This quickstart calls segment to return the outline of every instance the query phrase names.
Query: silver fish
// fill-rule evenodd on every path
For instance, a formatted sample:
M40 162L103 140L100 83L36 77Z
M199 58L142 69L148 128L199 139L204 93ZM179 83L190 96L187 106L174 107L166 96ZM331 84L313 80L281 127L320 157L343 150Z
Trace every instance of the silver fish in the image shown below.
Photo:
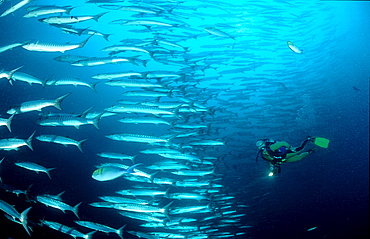
M36 136L36 139L43 142L50 142L64 145L65 146L69 145L73 145L77 147L81 152L83 152L81 147L82 145L87 139L82 140L78 141L75 140L67 137L54 135L38 135L40 136Z
M66 51L84 47L87 42L93 35L92 35L80 43L71 44L65 43L67 44L57 43L43 43L38 41L33 43L30 43L22 45L22 47L30 51L52 52L60 52L64 53Z
M19 148L23 146L28 146L32 151L33 149L31 143L32 138L35 132L27 139L10 138L6 139L0 139L0 150L10 151L11 150L19 150Z
M61 96L54 100L40 100L30 101L24 102L19 105L14 106L6 112L9 114L18 114L33 111L41 111L41 109L49 106L53 106L58 109L62 111L61 105L60 105L64 98L71 94L72 93L69 93L62 96Z
M41 172L46 173L51 180L51 177L49 173L52 170L56 168L46 168L38 164L30 162L16 162L15 165L16 165L23 168L33 171L38 172L36 173Z

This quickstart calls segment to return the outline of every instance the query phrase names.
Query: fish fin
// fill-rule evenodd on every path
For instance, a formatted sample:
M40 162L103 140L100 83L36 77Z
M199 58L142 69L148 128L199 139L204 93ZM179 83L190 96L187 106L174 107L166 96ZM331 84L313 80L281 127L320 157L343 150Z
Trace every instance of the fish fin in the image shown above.
M46 172L45 172L51 180L52 180L52 179L49 172L50 171L54 169L57 169L55 168L49 168L49 170L48 168Z
M124 229L126 225L125 225L121 227L117 230L117 235L122 239L123 239L122 233L123 235L123 229Z
M98 81L94 83L89 85L89 88L93 90L95 92L97 92L95 86L96 88L96 85L100 82Z
M27 146L33 151L33 148L31 144L32 139L36 131L34 131L31 135L26 141Z
M11 131L12 133L11 129L11 122L15 114L11 115L7 120L6 125L10 133Z
M86 39L80 43L78 47L80 48L84 47L87 42L94 34L91 35Z
M32 236L31 235L29 231L29 228L27 224L27 214L32 207L30 207L28 208L21 213L20 220L22 224L22 225L28 234L28 235Z
M104 12L99 14L98 14L93 17L93 18L97 23L99 18L109 12Z
M92 231L92 232L85 234L84 238L87 239L91 239L92 237L92 235L97 231Z
M54 103L54 107L60 110L62 110L61 105L61 103L65 97L69 96L71 93L68 93L64 95L57 98Z
M165 216L170 220L169 214L169 210L168 210L171 205L173 202L172 200L170 203L168 203L164 208L163 206Z
M82 154L83 152L81 147L82 145L82 144L88 139L84 139L80 141L78 141L77 147L81 152Z
M94 128L99 129L98 123L99 123L101 116L106 112L102 112L102 113L98 115L94 118L92 124L96 127Z
M78 215L78 208L82 202L79 203L73 207L72 211L76 216L79 220L80 219Z

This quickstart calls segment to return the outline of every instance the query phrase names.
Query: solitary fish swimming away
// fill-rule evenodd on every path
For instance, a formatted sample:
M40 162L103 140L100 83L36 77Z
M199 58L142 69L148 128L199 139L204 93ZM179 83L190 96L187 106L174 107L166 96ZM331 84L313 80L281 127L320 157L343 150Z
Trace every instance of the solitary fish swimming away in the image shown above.
M293 43L289 41L288 40L287 44L290 49L294 52L300 54L304 52L300 49Z
M115 179L127 173L133 173L134 168L135 168L139 165L141 165L141 163L137 164L135 164L128 168L129 169L120 168L122 167L108 166L104 166L99 168L93 172L92 177L94 179L98 181L107 181Z

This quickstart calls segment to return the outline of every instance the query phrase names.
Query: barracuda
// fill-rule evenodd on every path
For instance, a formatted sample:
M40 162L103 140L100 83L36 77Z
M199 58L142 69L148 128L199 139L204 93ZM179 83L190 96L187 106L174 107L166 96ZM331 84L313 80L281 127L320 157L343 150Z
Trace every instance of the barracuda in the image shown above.
M210 181L176 181L176 186L179 187L208 187L213 186Z
M80 237L81 238L87 239L91 239L93 234L97 231L93 231L89 233L85 234L82 233L73 228L66 226L57 222L42 220L41 219L41 224L48 226L50 228L63 233L71 236L74 238Z
M128 159L132 161L133 163L134 161L134 160L137 155L131 156L120 153L108 152L101 152L103 153L98 153L97 155L104 158L116 159L123 160Z
M103 113L100 114L91 119L78 116L74 115L48 115L37 120L36 123L43 126L72 126L78 129L82 125L94 125L95 129L99 129L99 121Z
M113 140L131 142L146 143L150 144L154 144L163 143L170 144L171 142L172 137L166 138L162 137L158 137L146 135L130 134L122 133L124 134L117 134L107 135L106 137Z
M195 200L199 200L197 201L206 200L210 200L210 198L209 197L194 193L171 193L169 196L169 198L173 199L184 200L182 199Z
M46 83L46 85L50 86L51 85L56 85L56 86L61 85L65 85L82 86L86 86L90 88L91 89L96 92L95 85L100 82L88 83L87 83L78 79L79 78L61 78L59 79L48 80Z
M117 86L125 88L128 87L136 87L147 88L160 87L164 87L160 84L152 83L147 81L129 80L112 80L105 83L106 84L112 86Z
M35 0L23 0L19 2L8 9L3 13L0 16L0 17L4 17L16 11L27 4Z
M202 160L196 156L195 155L187 154L180 154L165 153L161 153L157 155L159 155L166 158L175 159L186 160L188 161L200 163Z
M30 11L22 17L28 18L33 17L38 17L43 15L47 15L57 13L65 13L69 15L71 10L74 8L72 7L66 7L48 6L42 6Z
M37 201L49 207L55 208L61 210L64 214L66 210L67 211L72 211L75 215L78 219L79 218L78 213L78 208L79 206L82 202L79 203L73 207L65 203L64 202L53 197L50 197L46 195L40 195L36 197L36 199Z
M225 145L225 142L221 141L213 140L200 140L196 141L193 141L189 143L189 145L196 146L214 146Z
M16 162L15 165L16 165L23 168L33 171L38 172L36 173L42 172L47 174L50 179L51 179L51 177L49 173L52 170L56 168L46 168L38 164L30 162Z
M207 205L194 206L180 207L172 209L171 210L171 214L176 214L193 213L208 213L213 211L210 209L210 205L209 204Z
M98 58L90 58L82 60L76 61L78 62L74 62L70 65L77 66L96 66L108 64L114 64L127 62L138 65L137 64L134 58L130 58L114 57L102 57Z
M68 96L72 93L68 93L54 100L42 100L28 101L12 107L12 108L7 111L8 114L18 114L33 111L40 111L44 108L49 106L53 106L58 109L62 110L61 106L61 102Z
M27 223L27 214L32 207L30 207L25 210L21 213L20 213L11 205L4 201L0 199L0 210L4 211L7 214L15 220L16 219L20 222L28 234L31 235L28 228Z
M154 124L156 125L163 124L171 126L172 125L168 122L159 118L142 117L140 118L124 118L117 121L124 123L142 124Z
M111 79L125 77L130 77L134 76L141 77L142 75L141 73L129 72L123 72L121 73L111 73L99 74L92 77L92 78L97 79L102 79L100 80L107 79Z
M115 105L104 110L117 113L142 113L158 115L164 114L167 115L175 115L175 113L167 110L160 109L160 108L144 106L136 105Z
M134 20L130 21L122 20L115 20L109 23L112 24L129 25L135 25L152 26L164 26L168 27L177 26L177 24L170 24L158 21L144 20Z
M126 211L138 212L145 213L162 213L167 217L169 218L168 211L168 210L170 206L173 202L168 203L165 207L161 208L153 206L147 205L134 204L126 203L115 204L115 209Z
M173 149L165 148L151 148L153 149L148 149L140 151L141 153L146 154L181 154L181 152L177 150Z
M170 93L166 93L151 91L129 91L131 92L126 92L122 94L123 96L134 97L168 97L172 98Z
M124 190L116 191L116 193L123 195L140 196L149 196L154 198L156 196L163 196L168 197L168 193L169 189L168 189L165 191L154 190L144 189L127 189L129 190Z
M43 22L49 24L67 24L80 22L85 21L92 19L96 21L97 22L100 17L107 13L108 12L104 12L93 16L69 16L63 17L65 16L53 17L39 19L40 22Z
M202 177L206 175L213 174L214 174L213 170L211 171L192 170L181 170L183 171L170 172L173 174L184 176L195 176Z
M22 45L22 47L30 51L52 52L60 52L64 53L66 51L84 47L87 42L92 36L92 35L80 43L72 44L68 44L48 43L44 43L40 42L30 43Z
M33 149L31 143L32 138L35 133L35 132L27 139L10 138L8 139L0 139L0 150L10 151L11 150L19 150L19 148L23 146L28 146L32 151Z
M137 199L127 198L119 196L99 196L99 198L106 202L117 203L132 203L145 205L150 203L149 202L145 200Z
M119 214L125 217L127 217L144 221L151 222L155 222L165 224L165 222L166 220L152 216L146 213L142 213L134 212L134 213L126 211L118 211Z
M39 135L41 136L36 136L36 139L43 142L50 142L64 145L65 146L69 145L73 145L77 147L81 152L83 152L81 147L82 145L87 139L81 140L82 141L77 141L73 139L67 137L54 135Z
M129 51L133 51L142 52L150 54L150 52L142 48L130 46L116 45L112 46L111 46L103 48L101 51L105 52L109 51L112 52Z

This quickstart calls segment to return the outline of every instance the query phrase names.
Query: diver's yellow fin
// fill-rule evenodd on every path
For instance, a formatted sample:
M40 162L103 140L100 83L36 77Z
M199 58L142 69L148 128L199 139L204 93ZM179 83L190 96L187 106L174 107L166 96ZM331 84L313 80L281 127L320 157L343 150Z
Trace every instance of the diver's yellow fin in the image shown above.
M328 139L319 137L313 137L313 143L318 146L324 148L328 148L329 143L330 141Z

